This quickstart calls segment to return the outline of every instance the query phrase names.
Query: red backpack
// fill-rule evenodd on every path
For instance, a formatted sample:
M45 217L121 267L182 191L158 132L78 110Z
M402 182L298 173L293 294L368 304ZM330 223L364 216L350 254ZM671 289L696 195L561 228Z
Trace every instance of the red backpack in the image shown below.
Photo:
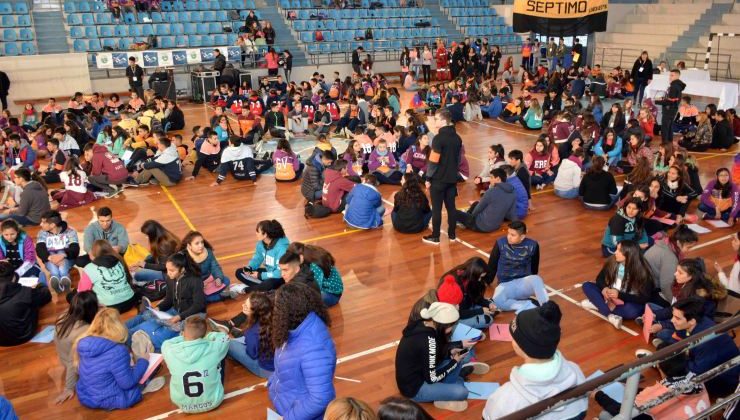
M323 32L322 34L321 30L316 30L314 34L315 41L318 42L324 41Z

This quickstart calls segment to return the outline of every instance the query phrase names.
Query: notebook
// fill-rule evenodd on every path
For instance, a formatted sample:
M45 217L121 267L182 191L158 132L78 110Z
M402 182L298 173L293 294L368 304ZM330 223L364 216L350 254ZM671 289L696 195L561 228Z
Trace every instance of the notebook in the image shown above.
M174 316L167 313L156 309L152 307L149 307L149 309L158 319L165 320L171 319Z
M18 284L19 284L26 287L33 288L37 286L39 282L39 278L37 277L20 277L18 280Z
M150 377L154 372L158 366L162 363L163 359L162 355L158 353L149 353L148 367L146 371L139 382L140 384L144 384Z

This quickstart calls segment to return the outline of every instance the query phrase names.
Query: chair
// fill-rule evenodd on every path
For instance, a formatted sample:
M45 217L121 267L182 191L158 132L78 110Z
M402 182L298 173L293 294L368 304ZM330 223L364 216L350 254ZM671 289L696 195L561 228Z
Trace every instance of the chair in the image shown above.
M195 0L187 0L185 3L185 9L188 10L197 10L200 8Z
M138 37L142 36L142 34L143 30L141 25L132 25L130 26L129 27L129 35L134 37Z
M189 21L194 22L203 22L204 20L203 14L200 12L190 12L189 15Z
M177 23L181 22L179 21L177 12L166 12L162 13L164 21L170 23Z
M201 37L202 36L196 35L189 35L188 38L188 42L190 47L198 47L202 46Z
M213 10L218 10L222 9L222 5L219 4L219 1L215 0L210 0L208 4L210 9Z
M193 35L197 33L197 24L188 22L183 24L184 28L184 29L183 33L189 35Z
M166 36L170 35L171 31L170 25L168 24L155 24L154 27L155 34L158 36Z
M112 22L112 18L110 14L108 13L96 13L94 16L94 20L96 24L100 25L104 25L111 24Z
M174 48L175 46L175 37L171 36L163 36L158 38L158 47L161 48Z
M146 37L150 36L155 34L153 25L149 24L143 24L145 25L141 25L142 29L142 35Z
M230 10L235 8L232 3L231 0L221 0L221 5L219 9L224 10Z
M129 50L132 42L131 38L121 38L118 43L118 46L120 50Z
M76 6L76 4L72 1L65 1L63 5L63 8L64 12L68 14L73 13L77 11Z
M314 42L313 41L313 34L312 32L304 31L305 32L300 32L300 38L301 42L308 43Z
M70 27L70 37L74 39L77 38L83 38L84 36L84 30L82 27L78 26L74 26Z
M7 42L12 41L16 41L18 38L15 29L4 29L2 33L3 35L3 41Z
M214 45L219 46L229 45L228 44L227 36L223 34L218 34L213 36L214 44Z
M257 9L256 4L254 0L246 0L245 5L244 7L248 9Z
M177 16L177 21L180 22L191 22L191 16L190 12L182 11L176 12Z
M128 36L128 27L125 25L115 25L114 30L114 36L117 37L124 37Z
M96 38L98 37L97 28L96 26L86 26L84 27L85 33L85 37L89 39Z
M88 45L88 51L102 51L102 47L99 39L90 39Z
M107 49L116 49L118 45L118 40L113 38L103 38L101 41L104 50Z
M152 12L151 15L151 22L156 24L163 23L164 21L164 17L162 13L158 12Z
M173 10L173 3L169 1L163 1L162 3L161 1L160 7L163 12L169 12Z
M225 23L231 20L228 15L228 12L225 10L218 10L220 11L216 11L216 21Z
M214 39L214 37L210 35L204 35L206 36L202 36L201 39L202 46L215 46Z
M208 24L210 34L219 34L223 33L223 26L224 24L228 24L228 22L220 23L214 22L212 22Z
M1 20L0 18L0 26L5 27L15 27L16 23L14 15L3 15Z
M182 47L188 47L189 45L188 40L188 36L183 35L179 35L175 37L175 46L179 48Z
M83 1L78 3L78 10L81 12L90 12L92 9L89 3L85 1Z
M25 41L29 41L34 39L34 33L32 29L28 28L21 28L19 32L19 39Z
M73 41L73 50L76 52L86 52L87 50L87 46L84 40L80 39L77 39ZM6 55L7 53L7 48L6 50Z
M136 24L136 16L132 13L128 12L130 13L125 13L123 16L124 23L131 25Z
M209 34L209 29L208 24L203 23L199 23L195 25L197 28L196 33L200 35L205 35Z
M15 5L15 13L18 14L28 14L28 5L24 2L17 2Z
M302 31L306 29L306 26L305 21L301 20L297 20L293 22L293 29L297 31L298 32Z
M208 10L210 11L206 11L202 12L202 20L205 22L211 22L216 21L216 13L213 11Z
M17 21L16 26L19 27L30 27L31 25L31 20L29 15L17 15Z

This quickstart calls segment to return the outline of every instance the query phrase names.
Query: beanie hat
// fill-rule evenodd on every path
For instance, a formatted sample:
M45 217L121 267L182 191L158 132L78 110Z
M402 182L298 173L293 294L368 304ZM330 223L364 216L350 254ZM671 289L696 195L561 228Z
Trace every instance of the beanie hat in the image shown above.
M455 322L459 319L459 314L456 308L451 304L439 302L434 302L427 308L422 309L420 312L422 319L426 320L430 320L430 319L439 324L451 324Z
M537 359L548 359L552 358L556 351L560 340L561 334L560 322L562 315L558 306L555 302L549 301L539 307L520 312L512 322L509 327L513 339L527 356Z
M454 305L458 305L462 302L463 298L463 293L460 287L453 276L448 274L449 275L444 276L442 284L438 288L437 293L437 297L439 302L448 303Z

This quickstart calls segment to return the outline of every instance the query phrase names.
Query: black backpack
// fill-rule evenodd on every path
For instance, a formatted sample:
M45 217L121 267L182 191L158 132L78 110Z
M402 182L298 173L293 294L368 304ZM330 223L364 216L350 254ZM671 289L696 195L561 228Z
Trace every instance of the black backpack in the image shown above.
M157 280L155 281L143 286L134 285L134 291L138 294L147 298L153 302L165 298L167 285L165 281L161 280Z
M305 218L323 218L328 217L331 213L331 209L327 207L320 204L309 203L305 205L304 214Z

